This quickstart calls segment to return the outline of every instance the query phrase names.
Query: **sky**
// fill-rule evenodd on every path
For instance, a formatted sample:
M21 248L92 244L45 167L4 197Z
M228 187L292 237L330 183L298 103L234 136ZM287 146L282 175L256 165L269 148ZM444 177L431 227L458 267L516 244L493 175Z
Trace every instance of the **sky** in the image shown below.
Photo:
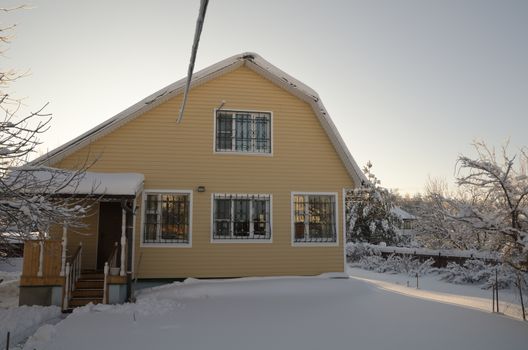
M473 156L472 141L482 140L498 148L508 139L512 152L528 144L528 0L486 0L370 0L358 1L272 0L260 1L210 0L201 39L195 69L199 70L238 53L252 51L317 91L354 158L361 167L369 161L373 163L373 171L384 186L411 194L422 191L428 178L441 178L453 183L456 159L461 154ZM51 128L42 137L41 153L57 147L125 109L161 88L186 76L199 5L199 1L151 0L68 0L24 0L31 9L0 13L0 24L5 25L16 24L11 44L0 60L0 69L11 68L31 73L10 87L10 94L24 99L25 110L35 110L49 101L46 111L53 114ZM18 6L23 0L2 0L2 7Z

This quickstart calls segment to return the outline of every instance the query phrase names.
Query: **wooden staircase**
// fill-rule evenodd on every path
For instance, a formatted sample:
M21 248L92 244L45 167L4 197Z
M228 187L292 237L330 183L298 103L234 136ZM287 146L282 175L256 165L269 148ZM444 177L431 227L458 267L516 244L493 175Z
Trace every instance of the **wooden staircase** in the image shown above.
M83 271L75 284L75 288L72 292L72 296L68 304L69 308L73 308L87 305L89 303L97 304L103 302L104 286L104 275L102 272L94 271Z

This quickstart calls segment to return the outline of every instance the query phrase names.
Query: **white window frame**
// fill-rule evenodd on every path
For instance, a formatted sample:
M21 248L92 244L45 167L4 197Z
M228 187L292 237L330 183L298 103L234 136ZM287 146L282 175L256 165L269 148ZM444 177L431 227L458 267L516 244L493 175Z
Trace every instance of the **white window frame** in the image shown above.
M211 216L210 239L210 243L223 243L221 244L230 243L263 243L265 244L273 242L273 198L272 194L266 194L262 193L258 194L234 193L211 193ZM249 198L253 196L258 197L256 196L266 197L266 195L269 199L269 227L270 235L269 239L261 238L256 239L252 238L234 238L214 239L214 227L215 223L214 212L214 201L216 197L220 197L222 196L236 196L240 198L247 197ZM250 218L250 236L252 235L253 227L253 223ZM251 218L253 213L253 206L249 205L250 209L249 217ZM233 211L233 205L231 205L231 211ZM234 229L231 227L230 232Z
M159 248L191 248L192 246L193 201L193 190L167 189L150 189L142 191L141 212L141 226L140 247ZM150 194L176 194L189 195L189 224L188 243L144 243L145 220L145 216L146 206L145 208L146 196Z
M339 238L340 234L339 229L339 205L338 201L339 197L337 192L311 192L298 191L294 192L291 192L290 202L291 216L291 245L294 247L335 247L339 246ZM334 196L334 200L335 206L334 211L335 233L335 242L295 242L295 216L294 197L297 195L313 195L330 196Z
M220 109L215 108L213 112L213 142L212 146L214 154L222 155L238 155L261 156L268 157L273 156L274 149L273 145L274 135L273 119L274 121L273 113L272 111L250 110L242 108L238 108ZM235 150L235 142L232 143L232 151L217 151L216 149L217 113L219 112L249 113L264 113L269 114L270 118L270 152L249 152L239 151ZM235 119L233 119L233 123L235 123ZM235 128L231 129L235 131Z

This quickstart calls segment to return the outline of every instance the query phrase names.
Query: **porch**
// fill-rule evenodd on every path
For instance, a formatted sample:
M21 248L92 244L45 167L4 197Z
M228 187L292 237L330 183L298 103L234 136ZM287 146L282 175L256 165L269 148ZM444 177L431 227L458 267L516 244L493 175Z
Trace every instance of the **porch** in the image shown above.
M20 284L19 305L56 305L61 307L63 311L90 303L122 303L129 299L132 261L132 247L135 198L142 188L143 175L135 174L135 181L129 182L128 191L124 190L123 182L132 174L103 174L89 173L89 181L97 181L100 193L93 193L94 186L83 186L91 189L91 193L76 192L68 195L73 196L91 196L92 205L83 222L84 229L72 229L66 224L50 228L47 239L24 241L23 268ZM118 183L120 177L120 190L116 191L110 184Z

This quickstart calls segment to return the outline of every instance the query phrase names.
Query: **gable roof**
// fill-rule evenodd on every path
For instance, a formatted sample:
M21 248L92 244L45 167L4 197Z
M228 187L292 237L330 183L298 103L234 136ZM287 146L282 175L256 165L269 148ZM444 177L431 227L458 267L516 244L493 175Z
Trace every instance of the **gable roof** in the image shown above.
M230 57L197 72L192 76L191 89L219 76L244 66L264 77L306 102L311 106L319 121L329 138L344 165L356 186L360 186L362 182L368 181L353 158L336 128L317 93L309 87L271 64L256 53L247 52ZM32 161L32 165L53 165L74 152L109 133L153 108L183 92L185 85L186 77L163 88L100 124L63 145Z

